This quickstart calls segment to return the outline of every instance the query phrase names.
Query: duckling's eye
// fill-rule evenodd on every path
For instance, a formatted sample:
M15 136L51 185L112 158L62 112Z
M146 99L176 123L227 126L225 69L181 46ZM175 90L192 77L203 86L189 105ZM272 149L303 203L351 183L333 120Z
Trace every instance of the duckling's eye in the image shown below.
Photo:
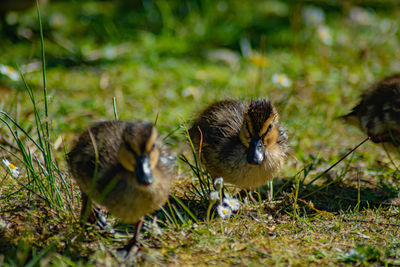
M267 128L267 129L263 135L262 133L262 138L265 138L267 135L271 130L273 126L273 123L270 123Z
M273 123L270 123L267 129L266 133L270 132L273 126Z

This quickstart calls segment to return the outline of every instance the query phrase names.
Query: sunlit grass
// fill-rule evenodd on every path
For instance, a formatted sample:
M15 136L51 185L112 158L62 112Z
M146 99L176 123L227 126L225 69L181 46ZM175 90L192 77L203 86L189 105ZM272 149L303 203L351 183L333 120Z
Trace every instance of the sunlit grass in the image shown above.
M61 212L72 212L74 199L72 189L71 182L64 177L64 171L61 170L54 159L52 146L51 125L48 112L48 108L46 82L46 78L43 35L39 9L38 14L41 34L43 77L43 97L44 101L43 105L38 104L35 94L25 79L24 75L21 73L21 79L31 102L34 116L34 124L33 122L34 131L30 133L17 121L4 111L0 110L0 119L18 148L18 152L13 152L4 146L0 146L4 151L8 152L8 156L12 156L13 160L23 164L27 181L21 181L19 175L12 176L20 186L27 190L29 199L31 194L41 199Z

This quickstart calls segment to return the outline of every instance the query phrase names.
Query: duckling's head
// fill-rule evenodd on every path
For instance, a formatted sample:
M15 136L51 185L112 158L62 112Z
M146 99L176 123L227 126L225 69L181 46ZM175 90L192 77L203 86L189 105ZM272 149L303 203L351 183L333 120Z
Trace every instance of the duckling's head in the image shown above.
M265 151L276 144L279 136L278 121L278 114L275 107L269 100L263 99L253 99L250 103L249 107L245 115L242 127L240 133L240 138L243 144L248 148L247 157L247 163L254 165L259 165L264 161L265 155Z
M119 153L119 161L126 170L134 172L137 182L141 185L151 185L153 182L153 171L156 166L159 159L160 153L158 146L156 146L157 132L156 128L150 123L140 122L142 123L129 124L123 133L122 141Z

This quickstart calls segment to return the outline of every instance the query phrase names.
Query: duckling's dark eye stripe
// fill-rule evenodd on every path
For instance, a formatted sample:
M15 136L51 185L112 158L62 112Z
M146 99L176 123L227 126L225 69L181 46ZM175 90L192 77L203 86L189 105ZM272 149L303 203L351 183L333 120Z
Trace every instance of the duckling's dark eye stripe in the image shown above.
M246 124L246 128L249 134L251 135L252 134L249 127L248 121L246 121L245 126Z
M125 141L124 144L128 151L135 155L136 157L137 155L137 154L132 148L129 142Z
M267 130L267 132L261 135L261 139L264 139L268 132Z

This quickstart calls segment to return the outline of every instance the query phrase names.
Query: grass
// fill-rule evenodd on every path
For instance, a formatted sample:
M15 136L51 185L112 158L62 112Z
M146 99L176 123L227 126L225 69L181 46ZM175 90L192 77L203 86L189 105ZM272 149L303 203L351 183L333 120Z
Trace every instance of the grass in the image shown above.
M0 156L8 159L20 169L20 176L13 176L4 164L0 170L0 260L5 266L32 265L118 265L121 261L112 253L127 241L133 227L110 217L117 233L90 228L84 231L78 226L79 191L67 169L65 158L78 133L93 121L109 119L157 121L157 126L174 153L178 155L178 172L169 202L159 211L147 217L141 237L143 249L133 262L139 265L330 265L381 265L400 264L398 192L398 169L382 148L367 142L332 169L327 169L365 138L361 132L335 118L348 112L357 101L361 91L379 78L398 71L399 22L397 9L388 1L373 1L342 5L329 1L308 1L298 4L281 1L256 1L251 6L235 0L230 2L186 1L147 1L145 6L127 9L122 1L118 3L88 1L79 5L56 1L40 8L40 17L34 8L17 14L17 28L29 35L7 35L3 26L0 63L20 68L23 75L17 82L0 74L0 89L1 95ZM244 99L260 96L270 98L277 106L282 122L289 131L291 156L274 183L274 201L265 201L267 188L260 189L261 202L251 203L244 201L238 213L226 220L218 218L213 207L208 217L208 196L212 186L191 148L185 129L197 112L211 102L228 97ZM326 30L304 20L300 14L312 5L324 11ZM272 83L272 75L284 72L294 83L287 88ZM237 189L228 186L227 190L233 194ZM353 9L358 4L363 9Z

